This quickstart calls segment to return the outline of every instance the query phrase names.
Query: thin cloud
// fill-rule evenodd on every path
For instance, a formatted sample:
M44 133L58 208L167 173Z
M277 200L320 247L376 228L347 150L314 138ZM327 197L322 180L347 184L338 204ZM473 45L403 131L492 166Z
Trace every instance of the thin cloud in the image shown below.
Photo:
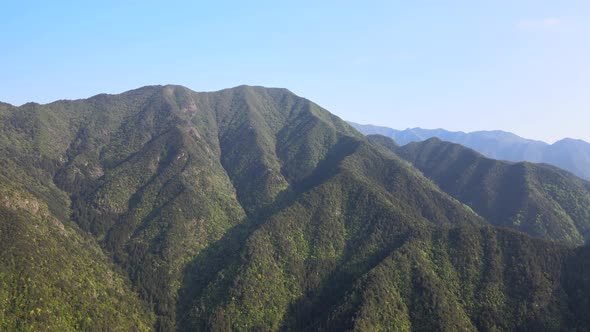
M563 25L564 21L562 18L550 17L551 18L537 19L524 19L518 22L517 27L521 29L531 29L552 28L557 27Z
M557 26L562 25L562 19L558 18L547 18L542 21L543 26L548 27Z

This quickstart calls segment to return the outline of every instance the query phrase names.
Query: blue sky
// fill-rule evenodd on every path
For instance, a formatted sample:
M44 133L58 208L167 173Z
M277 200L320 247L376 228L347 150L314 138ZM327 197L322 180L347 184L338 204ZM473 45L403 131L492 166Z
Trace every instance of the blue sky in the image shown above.
M493 129L512 131L522 136L551 142L563 137L590 139L590 1L544 0L384 1L28 1L3 0L0 4L0 100L18 105L30 101L43 103L59 99L85 98L102 92L115 93L150 84L181 84L198 91L210 91L243 84L285 87L316 102L344 119L404 129L408 127L441 128L467 131Z

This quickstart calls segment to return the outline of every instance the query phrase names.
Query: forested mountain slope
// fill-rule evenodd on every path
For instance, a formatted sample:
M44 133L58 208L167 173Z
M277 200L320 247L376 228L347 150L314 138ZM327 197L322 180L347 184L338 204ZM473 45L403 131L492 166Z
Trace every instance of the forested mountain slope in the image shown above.
M103 265L113 271L120 291L97 297L109 303L125 303L130 312L115 316L111 326L148 325L155 315L154 330L226 330L459 329L558 329L587 327L588 253L487 225L481 217L444 192L405 161L381 146L375 145L343 121L311 102L282 89L242 86L217 92L199 93L180 86L149 86L117 95L99 95L85 100L61 101L45 105L0 106L0 175L46 206L47 213L78 233L81 239L101 245L92 261L110 257ZM25 219L6 213L0 219L1 235L8 247L19 244L11 225L25 225ZM68 315L73 315L72 301L88 302L82 289L67 288L74 295L56 300ZM9 278L35 276L9 251L2 260L14 260L14 268L4 274ZM46 318L48 330L76 329L75 320L62 323L54 316ZM100 317L102 306L92 306L79 317ZM58 262L48 262L47 267L59 277L62 272ZM54 233L47 239L57 238L50 219L36 218ZM30 327L34 324L17 316L7 321ZM47 287L60 287L59 279L47 279ZM27 251L42 248L42 244L30 241ZM31 302L35 295L24 295Z
M421 142L411 143L395 150L395 153L411 162L449 194L468 205L494 225L514 228L532 235L562 242L571 245L581 245L590 239L590 182L578 178L570 173L546 164L514 163L490 159L472 150L457 144L446 142L434 138Z
M61 220L51 213L45 203L9 184L6 178L0 176L0 331L39 331L43 330L62 331L84 330L149 331L154 321L149 309L131 289L129 282L107 257L94 240L81 232L77 226L66 220Z

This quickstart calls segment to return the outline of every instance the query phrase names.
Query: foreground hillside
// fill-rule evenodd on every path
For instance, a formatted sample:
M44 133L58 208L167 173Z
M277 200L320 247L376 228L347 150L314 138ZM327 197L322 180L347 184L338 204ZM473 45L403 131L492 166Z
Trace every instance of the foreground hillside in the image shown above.
M0 331L40 331L44 330L59 331L89 330L148 331L153 324L153 317L148 308L130 288L129 282L107 258L95 241L84 234L74 225L67 221L59 219L49 211L46 204L16 187L10 187L5 177L0 180L0 255Z
M286 90L243 86L211 93L198 93L179 86L150 86L117 95L99 95L85 100L61 101L46 105L28 104L18 107L0 104L0 173L6 181L18 184L22 193L44 205L53 219L31 216L0 215L0 235L8 248L20 245L11 225L24 226L31 217L52 231L44 238L73 246L83 239L89 243L83 250L94 250L86 261L105 262L92 266L115 278L107 281L101 271L87 271L105 290L96 300L123 305L127 312L111 307L118 315L107 313L84 294L86 289L61 286L62 263L51 260L43 266L57 277L45 281L44 287L66 291L72 295L55 298L55 305L74 318L62 323L57 315L47 316L41 326L26 318L28 307L17 307L4 321L24 329L40 326L50 330L77 329L85 317L111 317L103 322L111 327L150 326L157 330L376 330L573 329L588 326L588 254L584 247L576 250L509 230L492 228L483 218L441 190L408 163L382 147L370 142L346 123L315 104ZM36 278L26 259L17 259L17 252L6 252L2 259L15 265L2 276L9 279ZM85 268L74 256L81 250L56 251L55 260L74 257L68 264ZM55 218L79 236L58 237L60 228L51 228ZM23 252L43 250L44 243L29 240ZM36 300L36 294L20 293L26 303ZM81 313L73 303L89 304ZM3 291L12 292L15 286L3 284ZM112 284L119 285L116 292L107 290ZM99 324L89 329L103 330Z
M475 150L490 158L517 162L526 161L537 163L547 163L569 171L586 180L590 180L590 143L581 140L565 138L551 145L544 142L523 138L512 133L497 130L493 131L455 132L442 129L433 129L411 128L403 130L396 130L391 128L371 125L362 125L348 122L354 127L366 135L382 135L393 139L402 146L412 142L419 142L434 138L438 138L442 140L460 144Z

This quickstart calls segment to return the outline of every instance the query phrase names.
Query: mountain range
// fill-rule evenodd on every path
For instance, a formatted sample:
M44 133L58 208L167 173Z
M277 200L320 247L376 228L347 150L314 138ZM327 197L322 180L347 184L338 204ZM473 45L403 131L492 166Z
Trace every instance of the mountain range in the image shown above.
M431 138L425 141L409 143L401 147L386 143L390 138L379 135L368 135L369 140L392 150L399 156L409 161L426 176L434 181L440 188L471 208L496 226L513 228L537 237L541 237L575 246L587 243L590 239L590 183L554 166L524 162L516 163L496 160L486 157L475 151L458 144L442 141L437 138Z
M462 183L453 187L429 164L448 153L435 153L441 147L399 146L386 137L366 137L326 109L285 89L244 86L213 92L196 92L181 86L147 86L117 95L103 94L80 100L62 100L47 104L0 105L0 330L61 331L88 330L224 331L231 330L292 331L393 330L587 330L590 325L590 252L584 242L587 232L587 183L565 172L544 166L519 166L482 160L482 156L457 146L449 165L461 160L461 167L476 168L471 185L460 173L447 178ZM483 193L471 202L467 193L502 188L501 198ZM522 200L510 205L502 200L506 191ZM567 205L561 194L575 196L576 204ZM524 209L518 223L511 219L515 209ZM488 163L499 171L488 174L480 165ZM557 179L538 176L536 172L547 172ZM535 208L550 215L538 219ZM558 220L559 212L570 219ZM554 229L568 226L562 233Z
M354 127L366 135L375 134L383 135L391 138L400 145L422 141L435 137L445 141L457 143L475 150L490 158L511 161L527 161L535 163L547 163L569 171L582 178L590 180L590 143L576 139L566 138L551 144L540 141L523 138L512 133L498 130L493 131L457 132L440 129L409 128L404 130L398 130L386 127L370 125L365 125L349 122Z

